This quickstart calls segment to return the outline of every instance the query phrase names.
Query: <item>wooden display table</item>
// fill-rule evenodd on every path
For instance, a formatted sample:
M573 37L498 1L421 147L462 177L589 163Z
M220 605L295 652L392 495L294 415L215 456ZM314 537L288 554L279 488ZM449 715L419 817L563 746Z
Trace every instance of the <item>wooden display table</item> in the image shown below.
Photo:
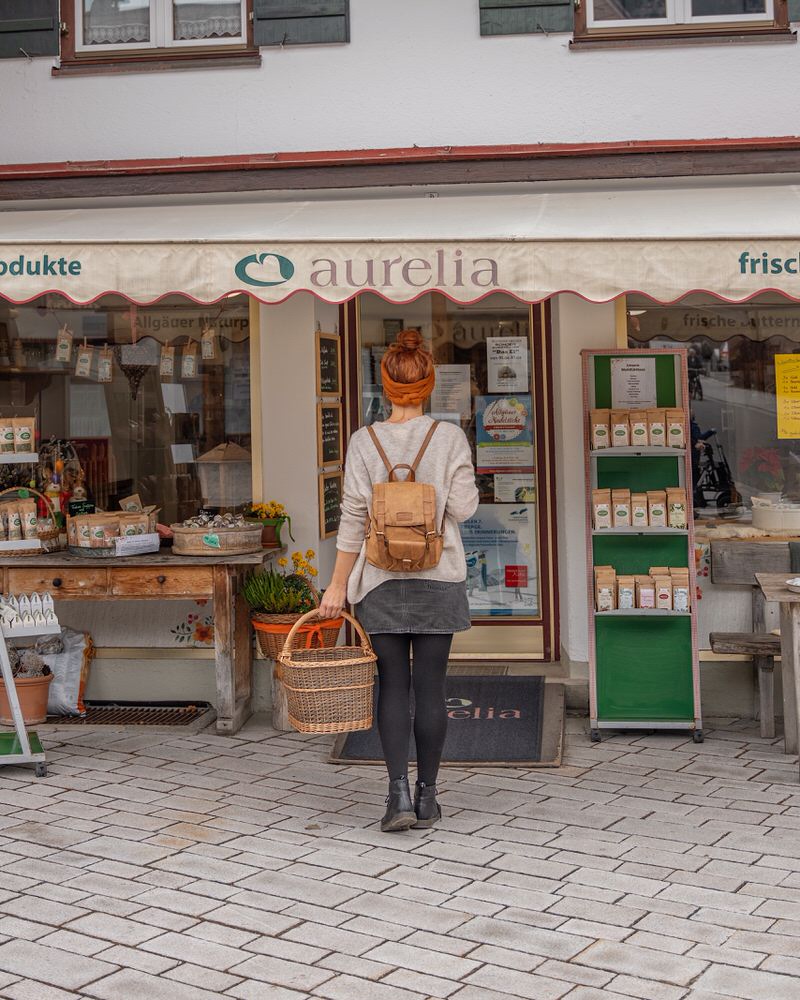
M240 580L248 572L259 567L279 550L268 550L246 555L200 556L178 556L165 549L162 553L102 559L63 552L51 554L0 559L1 593L23 593L50 591L55 599L76 600L213 600L214 609L217 706L217 732L236 733L250 714L253 649L249 609L240 592Z
M786 584L788 573L759 573L755 577L767 601L779 603L780 611L781 669L782 673L785 749L787 753L798 753L798 719L800 715L800 594L787 589Z

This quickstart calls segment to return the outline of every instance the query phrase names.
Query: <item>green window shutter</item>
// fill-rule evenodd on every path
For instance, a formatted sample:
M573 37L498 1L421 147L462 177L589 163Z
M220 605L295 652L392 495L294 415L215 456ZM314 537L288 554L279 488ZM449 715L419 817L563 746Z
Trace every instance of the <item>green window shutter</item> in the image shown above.
M479 0L480 14L480 35L503 35L512 34L573 32L574 28L573 0Z
M339 43L349 42L349 0L254 0L254 41L257 46Z
M24 58L28 56L57 55L59 50L59 23L58 0L0 0L0 58Z
M800 0L788 0L788 9L790 22L796 22L800 21Z

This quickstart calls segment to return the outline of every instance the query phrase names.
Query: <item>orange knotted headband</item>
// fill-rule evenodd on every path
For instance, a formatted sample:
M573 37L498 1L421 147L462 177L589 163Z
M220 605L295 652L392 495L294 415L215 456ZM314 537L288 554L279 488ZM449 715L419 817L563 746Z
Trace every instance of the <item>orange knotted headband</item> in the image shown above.
M432 393L435 385L435 370L432 369L428 375L422 379L412 383L405 383L395 382L387 372L384 355L381 364L381 368L384 392L391 403L402 406L417 405L424 402Z

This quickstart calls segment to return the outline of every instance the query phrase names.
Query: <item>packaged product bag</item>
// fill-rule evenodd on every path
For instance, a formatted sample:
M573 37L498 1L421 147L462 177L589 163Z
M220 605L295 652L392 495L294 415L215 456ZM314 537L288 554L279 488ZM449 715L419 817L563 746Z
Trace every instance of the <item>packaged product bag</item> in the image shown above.
M662 490L656 490L654 491L648 491L648 514L650 527L667 527L666 510L666 492Z
M636 577L636 604L637 608L648 609L655 609L655 585L653 579L649 576L643 575Z
M61 636L44 637L37 642L35 647L53 673L53 679L49 686L47 710L49 716L81 716L87 714L83 698L95 649L90 634L66 628L61 628Z
M615 610L616 606L616 574L612 567L595 567L595 599L596 611L601 612Z
M198 370L198 346L196 342L191 341L183 348L181 360L181 374L183 378L192 378L196 377Z
M15 434L13 420L12 418L0 418L0 452L5 453L13 453L15 450Z
M14 439L14 450L18 453L33 453L34 449L35 431L35 417L13 417Z
M648 514L648 505L646 493L635 493L631 495L631 526L638 528L645 528L649 525Z
M18 505L21 517L23 537L26 539L33 539L38 537L38 529L37 508L36 501L32 498L19 501Z
M655 605L657 609L664 610L672 610L673 602L672 579L668 576L663 576L654 578L655 592Z
M624 410L610 410L610 426L612 447L628 446L630 443L630 428L629 424L628 411Z
M631 494L629 489L616 489L612 491L612 505L613 527L631 527Z
M678 448L686 448L685 429L685 417L683 409L666 409L666 441L669 447Z
M619 576L617 582L617 606L619 610L628 609L633 609L636 605L636 581L634 576Z
M174 373L174 360L175 350L174 346L163 345L161 349L160 360L160 377L162 381L170 381Z
M592 450L598 450L610 447L610 411L607 409L598 409L590 411L590 419Z
M611 492L609 489L592 489L592 499L593 521L595 529L610 529L612 525Z
M94 353L94 348L85 344L79 348L76 358L75 373L76 377L90 378Z
M71 359L73 343L73 333L66 324L58 329L56 344L56 362L69 363Z
M98 359L98 382L102 382L107 383L113 381L113 353L112 348L107 345L101 349Z
M629 415L630 435L630 442L632 446L639 446L644 447L648 445L649 441L649 428L647 414L646 410L632 410Z
M649 443L652 446L666 446L666 415L664 409L651 409L647 411Z
M686 490L682 488L669 488L666 490L667 500L667 515L668 525L674 528L683 529L687 528L687 501Z

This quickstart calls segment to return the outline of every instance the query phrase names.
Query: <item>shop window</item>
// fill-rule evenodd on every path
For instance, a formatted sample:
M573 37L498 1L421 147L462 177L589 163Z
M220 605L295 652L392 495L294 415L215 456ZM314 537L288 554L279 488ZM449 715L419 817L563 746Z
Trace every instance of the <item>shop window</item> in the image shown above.
M547 521L543 518L540 491L547 491L547 476L542 467L544 427L542 414L541 349L533 337L531 308L499 293L472 305L459 305L434 292L406 305L390 305L375 294L359 296L358 347L359 424L363 426L386 418L390 411L382 391L380 361L399 329L418 328L432 351L436 367L436 388L425 409L431 416L461 426L469 439L477 471L481 502L475 516L460 526L466 554L469 602L474 622L504 620L541 622L550 599L541 559L550 541Z
M773 0L587 0L587 22L589 27L628 27L635 25L642 27L722 23L734 21L739 23L772 21L773 17Z
M774 295L760 295L744 305L732 305L695 295L665 307L635 296L628 296L628 332L630 347L665 347L684 346L688 348L689 388L694 440L701 446L694 449L695 515L703 519L724 512L727 516L748 522L755 495L773 494L792 504L800 502L800 432L778 415L781 400L780 365L786 370L786 356L800 354L800 305Z
M247 297L234 296L213 307L202 307L174 295L155 306L135 308L121 298L109 296L88 307L75 306L61 296L48 295L23 306L0 301L0 422L29 418L35 422L38 463L0 464L0 487L22 486L34 480L39 489L57 497L63 507L71 495L84 495L100 509L116 510L121 499L137 493L144 505L157 505L161 522L169 524L197 513L204 506L235 508L250 500L250 484L221 497L209 464L198 461L219 445L229 444L238 459L249 459L251 437L250 418L249 320Z

